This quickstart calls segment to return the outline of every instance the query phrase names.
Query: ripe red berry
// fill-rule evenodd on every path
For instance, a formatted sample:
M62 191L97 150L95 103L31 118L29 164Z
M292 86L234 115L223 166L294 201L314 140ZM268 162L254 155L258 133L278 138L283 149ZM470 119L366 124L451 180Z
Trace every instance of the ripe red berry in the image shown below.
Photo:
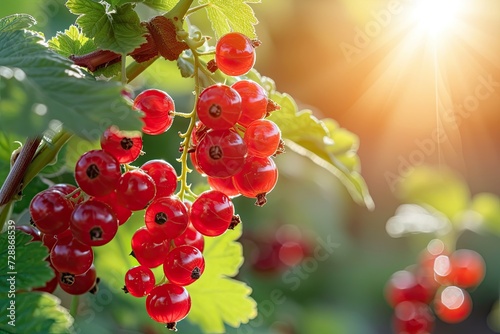
M157 322L166 324L168 329L175 330L176 323L186 317L190 310L191 306L191 299L187 291L184 287L168 283L166 284L158 285L151 291L146 300L146 309L150 317Z
M61 289L68 293L72 295L80 295L86 293L90 291L94 288L97 283L96 271L93 263L90 268L84 273L80 275L76 275L68 273L58 273L58 279Z
M233 179L232 177L224 178L217 178L209 176L207 176L207 181L210 186L211 189L220 191L224 193L228 196L231 197L235 197L240 195L239 191L235 188L234 184Z
M398 304L405 301L420 302L426 304L430 302L433 296L433 292L431 288L424 283L418 281L418 277L410 271L402 270L393 274L387 284L385 290L385 295L386 299L391 306L394 307Z
M205 262L201 251L192 246L184 245L172 249L167 256L163 266L163 272L170 283L185 286L195 282L203 273L205 266Z
M142 297L147 295L154 288L156 280L154 275L150 268L143 266L137 266L128 270L125 276L125 291L136 297Z
M204 239L203 235L194 228L192 224L189 224L186 230L180 235L174 239L173 240L174 245L177 247L184 245L187 245L195 247L202 252L203 252L204 248Z
M186 230L189 222L189 218L186 205L176 197L172 196L170 197L163 197L155 199L147 208L145 214L145 223L148 230L155 235L160 235L167 239L172 239L177 237Z
M241 115L238 121L239 124L245 127L249 127L250 123L258 119L262 119L267 115L268 97L266 91L260 85L253 81L249 80L242 80L235 83L231 86L235 91L237 91L241 98L241 109L242 107Z
M239 172L242 168L247 154L247 148L241 136L235 132L230 130L210 130L198 144L196 150L196 159L199 167L206 175L214 177L225 178L232 176Z
M169 163L163 160L155 159L156 160L151 160L142 165L141 169L152 178L156 186L156 193L155 198L164 197L173 195L177 187L177 175L176 171L173 166Z
M473 288L481 283L485 275L485 264L481 255L473 250L463 249L453 252L450 258L451 268L450 279L453 285L463 288Z
M80 197L81 191L76 191L78 188L76 186L69 184L59 183L61 184L56 184L50 187L49 190L56 190L66 195L73 193L73 194L70 199L73 202L79 203L83 201L85 199L82 197Z
M70 228L74 237L79 241L90 246L101 246L111 241L117 233L118 227L118 222L112 208L106 204L97 200L88 200L88 201L78 204L75 208L71 216L70 223Z
M193 225L197 231L206 236L217 236L223 234L228 228L234 216L234 207L229 197L220 191L210 190L202 193L193 203L190 212L190 218Z
M117 199L120 204L133 211L143 210L153 199L156 193L156 187L152 178L147 174L141 170L137 169L138 170L132 170L122 174L116 189Z
M240 33L232 32L221 37L216 45L215 60L218 68L224 73L228 75L235 76L246 74L253 66L255 62L255 50L251 40L246 36Z
M261 158L252 156L248 156L242 170L233 177L233 181L236 188L243 196L251 198L257 198L256 205L263 206L266 202L266 194L270 192L273 189L277 182L278 176L278 171L274 161L270 158Z
M112 126L105 130L100 141L102 149L116 158L119 163L129 163L137 159L141 151L143 143L140 132L128 132L120 131L116 126Z
M66 198L64 194L56 190L52 190L48 189L39 193L31 200L29 209L32 221L40 231L45 234L50 234L54 235L62 232L68 229L69 225L69 219L73 209L73 205L70 200Z
M86 193L91 196L103 196L108 194L113 191L117 187L121 174L119 162L111 155L102 150L92 150L82 155L77 162L75 169L75 179L80 188Z
M265 119L259 119L252 122L247 128L245 132L244 141L247 146L249 155L265 158L275 154L279 146L281 138L281 132L278 126L272 121Z
M204 89L201 93L197 102L196 108L198 117L202 123L208 127L208 128L221 130L228 129L234 126L240 117L241 113L241 98L237 92L229 86L220 84L215 84Z
M93 252L91 247L80 242L71 236L72 235L58 239L52 248L50 254L50 260L55 269L59 272L64 273L68 273L76 275L80 275L84 273L89 269L93 262Z
M431 333L434 326L434 317L430 309L426 304L418 302L405 301L396 305L394 312L393 326L396 334L424 334Z
M115 215L119 225L123 225L130 217L133 212L119 203L118 200L116 190L107 195L100 197L94 197L95 200L102 202L106 204L110 207L112 211Z
M154 235L145 227L140 227L133 235L131 239L132 254L141 265L151 268L155 268L164 262L166 256L169 250L169 241L162 236Z
M437 316L439 318L445 322L450 323L457 323L462 321L468 317L472 309L472 302L468 292L456 286L449 286L438 292L434 301L434 309Z
M42 244L46 246L50 252L52 248L58 239L61 239L67 237L72 237L72 233L70 229L68 227L68 229L56 235L45 234L41 234L42 242Z
M168 130L171 126L173 122L175 107L174 101L167 93L160 90L153 89L149 89L138 94L134 101L133 107L143 112L145 114L142 118L144 125L142 129L143 132L150 135L158 135Z

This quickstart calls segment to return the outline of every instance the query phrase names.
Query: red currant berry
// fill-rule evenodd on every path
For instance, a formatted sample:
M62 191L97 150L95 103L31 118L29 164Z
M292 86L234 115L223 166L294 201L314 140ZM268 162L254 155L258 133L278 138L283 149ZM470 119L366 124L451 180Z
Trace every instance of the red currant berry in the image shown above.
M116 158L119 163L129 163L137 159L141 152L143 142L140 132L128 132L120 131L116 126L112 126L105 130L100 141L102 149Z
M150 135L158 135L168 130L171 126L173 122L175 107L174 101L167 93L160 90L153 89L149 89L142 92L135 98L133 107L143 112L145 114L142 118L144 125L142 129L143 132Z
M170 197L163 197L155 199L147 208L145 214L145 223L148 230L155 235L161 235L167 239L172 239L177 237L186 230L189 222L189 218L186 205L176 197L172 196Z
M151 269L145 266L137 266L128 270L125 276L125 291L135 297L142 297L148 295L155 285L155 277Z
M241 115L238 121L239 124L245 127L249 127L250 123L258 119L262 119L267 115L268 99L266 91L260 85L253 81L249 80L242 80L235 83L231 86L235 91L237 91L241 98L241 109L242 107Z
M204 173L199 166L196 156L196 152L191 152L193 153L189 153L189 155L192 167L195 171L196 170L199 174L204 175L206 174Z
M155 198L164 197L173 195L177 187L177 175L176 171L172 165L166 161L157 159L158 160L151 160L142 165L141 169L152 178L156 186L156 193Z
M46 190L36 195L31 201L29 209L32 221L41 232L45 234L51 234L55 235L64 231L69 228L69 219L73 209L73 205L70 200L65 197L65 195L58 191L54 190Z
M80 275L86 272L92 264L94 256L91 246L89 246L80 242L71 236L65 236L65 237L58 239L52 248L50 254L50 260L55 269L59 272L64 273L70 273L76 275Z
M417 276L409 271L404 270L396 272L392 275L385 289L385 295L386 299L391 306L394 307L398 304L404 301L420 302L426 304L430 302L433 296L433 291L427 286L417 280Z
M480 254L472 250L465 249L461 249L453 252L450 258L451 268L450 279L454 285L463 288L473 288L481 283L485 275L485 262Z
M66 184L60 183L62 184L56 184L50 187L49 190L56 190L64 194L65 195L73 194L70 199L73 202L80 203L84 200L83 197L80 197L81 193L81 191L76 191L78 188L75 186L70 184Z
M184 245L187 245L195 247L201 251L202 253L204 249L204 239L203 235L194 228L192 224L189 224L186 230L180 235L174 239L173 240L174 245L177 247Z
M96 271L93 263L90 268L84 273L80 275L76 275L68 273L58 273L58 279L61 289L69 294L74 295L80 295L86 293L90 291L94 288L97 283Z
M205 236L217 236L223 234L228 228L234 216L234 207L229 197L220 191L211 190L202 193L193 203L190 212L190 219L195 229Z
M195 282L203 273L205 266L205 262L201 251L192 246L184 245L172 249L167 256L163 266L163 272L170 283L185 286Z
M212 130L206 134L197 146L196 151L196 159L199 167L206 175L214 177L226 178L236 174L242 169L247 153L247 148L241 136L235 132L230 130Z
M110 207L112 211L115 215L119 225L123 225L130 217L133 212L119 203L118 200L116 190L107 195L100 197L94 197L95 200L102 202L106 204Z
M169 250L169 240L167 240L162 236L154 235L145 227L140 227L134 234L131 239L132 254L140 264L149 268L155 268L163 263Z
M41 234L42 242L42 244L46 246L50 252L52 248L58 239L61 239L67 237L72 237L72 233L70 229L69 228L63 232L56 235L45 234Z
M121 174L119 162L111 155L102 150L92 150L82 155L77 162L75 169L75 179L80 188L86 193L91 196L103 196L108 194L113 191L117 187Z
M447 323L457 323L466 319L472 311L472 302L468 292L456 286L449 286L437 293L434 303L435 312L438 318Z
M235 188L234 184L233 179L232 177L224 178L218 178L207 176L207 181L210 186L211 189L220 191L224 193L228 196L231 197L235 197L240 195L239 191Z
M249 155L265 158L275 154L279 146L281 138L281 133L279 127L272 121L265 119L259 119L252 122L247 128L245 132L244 141L247 146Z
M274 161L270 158L261 158L252 156L248 156L242 170L233 177L233 181L236 188L243 196L251 198L257 198L256 205L261 206L266 203L266 195L273 189L277 182L278 176L278 171Z
M116 189L117 199L120 204L133 211L143 210L153 199L156 193L156 187L152 178L147 174L141 170L133 170L122 174Z
M305 250L304 246L300 243L296 241L287 241L280 246L279 253L279 258L286 266L292 267L297 265L304 259L305 255Z
M191 299L187 291L184 287L168 283L166 284L158 285L151 291L146 300L146 309L150 317L157 322L166 324L168 329L175 330L176 323L186 317L190 310L191 306Z
M31 236L32 238L31 242L36 241L41 241L41 236L40 231L33 227L28 225L19 225L14 228L17 230L19 230Z
M218 68L225 74L233 76L237 76L245 74L252 68L255 62L255 50L251 40L246 36L240 33L232 32L221 37L216 45L215 60Z
M240 117L241 113L241 98L237 92L229 86L220 84L216 84L206 88L202 91L197 102L196 108L198 117L202 123L208 127L208 128L220 130L228 129L234 126Z
M191 136L191 144L194 145L194 146L198 144L199 142L204 136L209 129L200 121L196 121L195 126L192 131Z
M113 212L111 207L104 203L96 200L89 200L76 206L71 216L70 227L74 237L79 241L90 246L101 246L111 241L117 233L118 227L118 222L114 213Z
M396 334L427 334L432 332L434 325L434 317L430 309L425 303L405 301L396 305L394 312L394 318L393 322L394 328Z

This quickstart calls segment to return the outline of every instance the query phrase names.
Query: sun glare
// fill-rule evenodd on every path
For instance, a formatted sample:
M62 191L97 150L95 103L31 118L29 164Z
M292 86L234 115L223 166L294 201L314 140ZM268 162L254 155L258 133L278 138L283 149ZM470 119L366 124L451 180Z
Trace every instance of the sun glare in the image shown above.
M464 8L464 0L418 0L415 4L413 15L419 29L426 33L431 37L436 38L448 31L453 29L460 13Z

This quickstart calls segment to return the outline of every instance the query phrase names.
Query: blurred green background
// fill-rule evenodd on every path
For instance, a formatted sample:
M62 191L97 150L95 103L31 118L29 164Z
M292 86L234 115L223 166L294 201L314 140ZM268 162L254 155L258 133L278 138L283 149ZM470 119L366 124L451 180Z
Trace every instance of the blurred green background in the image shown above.
M254 288L253 296L259 304L260 316L238 329L228 328L228 333L270 333L283 334L336 333L385 334L391 332L392 310L384 300L383 288L391 274L414 263L432 236L420 235L393 239L386 233L385 224L401 203L396 194L394 177L402 176L404 171L424 164L449 166L462 176L473 194L483 192L500 193L498 145L500 141L499 120L500 95L495 84L489 97L460 122L446 123L440 110L448 110L465 101L475 90L482 76L500 80L500 26L500 5L499 1L477 0L461 18L482 38L470 44L470 36L456 29L441 43L438 55L430 62L427 41L415 38L407 51L409 30L405 14L417 1L402 1L402 13L392 17L361 47L356 45L358 31L365 31L389 5L390 1L368 0L263 0L262 4L252 5L260 21L256 31L263 44L258 49L257 70L275 80L278 90L292 95L303 108L312 108L318 117L331 117L360 137L363 172L377 207L373 213L354 204L341 184L329 173L292 151L276 158L281 179L263 208L255 208L252 200L239 198L234 201L244 223L243 242L246 260L238 277ZM490 314L499 294L500 269L497 263L500 249L498 236L486 229L464 232L457 247L475 249L485 258L488 276L472 294L474 305L472 316L459 325L448 325L437 321L435 333L493 333L494 322L499 333L500 312ZM105 281L99 295L84 298L77 323L81 333L161 333L161 328L148 319L143 307L117 292L117 286L108 286ZM15 13L29 13L38 20L37 30L42 31L48 39L69 26L75 19L64 6L64 0L1 0L0 17ZM192 82L180 78L175 63L161 62L133 84L137 90L147 86L166 90L175 98L177 110L190 111L192 101ZM187 124L177 121L176 127L163 136L145 138L145 149L148 159L163 158L174 164L179 142L176 132ZM282 239L300 241L308 251L304 260L289 268L276 253L273 243ZM331 253L322 261L311 257L314 250L327 242L335 244ZM209 34L210 29L201 12L194 15L192 21ZM200 333L199 329L185 321L179 324L180 333ZM436 127L436 116L445 137L438 141L432 140L432 132ZM345 51L346 44L356 47L356 52L347 57ZM143 8L143 18L152 14ZM436 95L441 97L436 111ZM70 300L61 293L64 304Z

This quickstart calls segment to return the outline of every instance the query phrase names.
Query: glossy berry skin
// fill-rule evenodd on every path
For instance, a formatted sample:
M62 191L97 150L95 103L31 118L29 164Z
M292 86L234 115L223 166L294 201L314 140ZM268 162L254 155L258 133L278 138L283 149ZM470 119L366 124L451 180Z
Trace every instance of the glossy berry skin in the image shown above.
M115 157L119 163L129 163L137 159L141 151L143 143L140 132L126 132L120 131L116 126L112 126L105 130L100 140L101 148L108 153Z
M174 246L179 247L185 245L192 246L203 252L204 248L204 239L203 235L194 228L192 224L189 224L186 230L180 235L173 240Z
M50 252L53 246L54 246L58 239L60 239L68 237L72 237L72 233L70 229L69 228L63 232L56 235L45 234L41 234L42 240L42 244L46 246Z
M231 177L225 178L218 178L207 176L207 181L210 186L211 189L220 191L224 193L228 196L231 197L235 197L240 195L239 191L235 188L233 180Z
M70 216L73 209L73 205L70 200L66 198L64 194L56 190L52 190L48 189L39 193L31 200L29 209L32 220L41 233L54 235L62 232L68 229Z
M76 275L65 273L58 273L58 280L60 288L69 294L74 295L80 295L86 293L90 291L95 287L97 278L96 274L96 270L93 264L85 273L80 275Z
M175 329L175 323L185 318L189 312L191 307L191 299L187 291L184 287L168 283L166 284L158 285L151 291L146 300L146 309L150 317L157 322L167 324L168 329Z
M233 177L233 181L236 188L243 196L251 198L257 198L256 205L263 206L266 202L266 194L270 192L273 189L277 182L278 176L278 171L274 161L270 158L261 158L252 156L248 156L242 170Z
M90 246L101 246L109 242L113 239L117 232L119 224L111 207L104 203L97 200L89 200L77 205L73 211L70 221L70 228L74 237L80 242Z
M480 284L484 278L485 274L485 262L480 254L472 250L465 249L461 249L452 253L450 257L451 270L450 277L452 284L462 288L472 288Z
M472 301L468 292L456 286L448 286L437 293L434 302L434 309L437 317L443 321L449 323L457 323L466 319L472 311Z
M260 119L252 122L247 128L245 132L244 141L247 146L249 155L265 158L275 154L279 146L281 138L281 132L278 126L272 121L265 119Z
M230 130L212 130L206 134L197 146L196 151L196 160L200 169L207 175L212 177L225 178L233 176L241 170L245 161L247 153L247 148L241 136L235 132Z
M205 266L205 262L201 251L192 246L184 245L172 249L167 256L163 266L163 272L170 283L185 286L195 282L203 273Z
M138 94L134 101L133 107L143 112L145 114L142 118L144 125L142 129L143 132L150 135L158 135L168 130L171 126L173 122L175 107L174 101L167 93L160 90L153 89L149 89Z
M80 275L84 273L89 269L93 262L93 252L91 246L83 244L71 236L66 236L57 240L50 252L50 260L55 269L59 272Z
M150 293L156 284L155 277L151 269L145 266L137 266L128 270L125 276L125 283L126 291L135 297L143 297Z
M119 225L123 225L130 217L132 213L132 211L119 203L116 192L115 190L107 195L100 197L94 197L95 200L102 202L106 204L110 207L112 211L115 215Z
M59 183L61 184L56 184L50 187L49 190L56 190L66 195L68 195L72 193L75 193L71 196L70 200L72 200L72 203L76 203L74 202L75 200L77 204L83 201L85 199L82 197L80 197L81 192L80 191L74 192L78 189L76 186L69 184Z
M186 205L175 196L163 197L155 199L147 208L145 214L145 223L148 230L155 235L162 236L166 239L172 239L177 237L186 230L189 220L188 211Z
M433 296L433 292L432 288L419 281L417 276L410 271L402 270L393 274L387 284L385 290L385 296L388 303L393 307L400 303L405 301L420 302L426 304L430 302Z
M154 235L145 227L140 227L133 235L131 239L131 244L133 255L141 265L151 268L155 268L163 263L169 250L169 241L162 236Z
M196 109L199 120L210 129L214 129L221 130L228 129L234 126L240 117L241 113L241 98L237 92L229 86L221 84L215 84L204 89L201 93L197 102Z
M249 127L250 123L258 119L262 119L267 115L268 99L266 91L260 85L253 81L249 80L241 80L234 83L231 87L238 92L241 98L241 105L242 111L238 123L245 127Z
M117 187L121 174L119 162L111 155L102 150L92 150L82 155L77 162L75 168L75 179L80 188L86 193L91 196L103 196L108 194L113 191Z
M432 332L435 319L428 305L418 302L405 301L395 306L393 324L395 334L427 334Z
M177 175L176 171L173 166L169 163L163 160L155 159L156 160L151 160L142 165L141 169L152 178L155 184L156 188L156 193L155 198L164 197L173 195L177 187Z
M132 211L136 211L144 209L153 199L156 193L156 187L152 178L147 174L141 170L132 170L122 174L117 187L116 192L118 203Z
M31 236L32 238L31 242L32 241L41 241L42 239L40 232L35 228L31 226L27 225L18 225L14 228L17 230L19 230Z
M223 234L228 228L233 218L234 212L234 207L229 197L220 191L210 190L202 193L192 204L190 212L190 218L194 228L202 234L206 236L217 236Z
M218 68L225 74L233 76L237 76L245 74L252 68L255 62L255 51L251 40L246 36L240 33L232 32L221 37L216 45L215 60Z

